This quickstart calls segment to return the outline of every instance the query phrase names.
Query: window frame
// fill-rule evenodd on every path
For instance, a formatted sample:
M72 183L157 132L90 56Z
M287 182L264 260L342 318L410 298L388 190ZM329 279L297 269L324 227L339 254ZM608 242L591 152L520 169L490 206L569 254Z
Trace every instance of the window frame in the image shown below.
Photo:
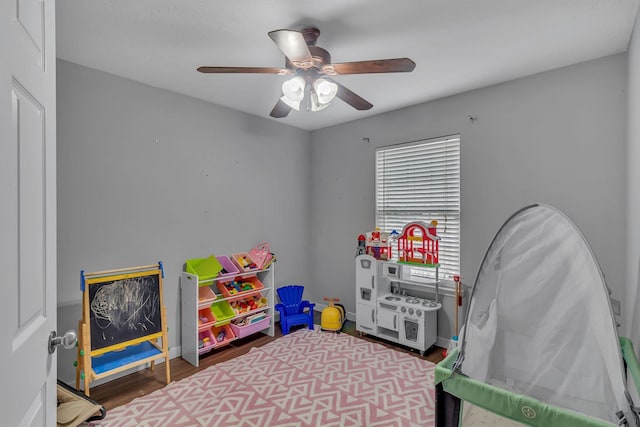
M434 219L438 221L437 232L440 237L439 266L439 281L446 280L445 285L453 286L451 281L453 274L460 274L461 195L460 172L460 134L454 134L440 137L425 139L378 147L375 154L375 215L376 227L382 231L402 233L402 229L406 224L419 221L427 224ZM435 278L435 269L417 267L411 269L411 276ZM392 258L397 260L397 241L392 241ZM404 196L406 203L402 206Z

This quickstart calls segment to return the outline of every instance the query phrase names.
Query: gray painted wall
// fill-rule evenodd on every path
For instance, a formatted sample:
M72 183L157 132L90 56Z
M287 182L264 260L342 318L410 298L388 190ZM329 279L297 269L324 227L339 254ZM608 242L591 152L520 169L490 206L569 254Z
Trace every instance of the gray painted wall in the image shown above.
M640 284L640 170L638 166L640 162L640 116L640 20L636 16L636 21L628 51L628 144L627 167L628 171L627 186L627 265L627 288L625 310L625 325L624 334L632 339L636 346L640 343L640 331L637 326L640 315L640 295L638 291Z
M357 235L375 227L375 191L374 160L375 147L459 133L461 137L461 190L462 194L461 271L467 284L472 284L483 256L491 240L503 222L517 209L534 202L550 204L567 213L582 231L593 248L615 297L622 300L625 284L626 112L626 56L621 54L533 76L318 131L312 132L311 209L311 233L313 239L311 271L312 295L317 302L324 296L340 297L349 312L355 311L354 262ZM453 302L444 300L446 310L439 318L439 337L449 338L451 333Z
M309 241L304 238L310 226L309 201L310 136L307 132L63 61L58 61L57 108L58 112L58 274L59 330L75 329L81 316L80 269L89 272L164 262L166 273L163 285L168 314L169 342L173 348L180 345L180 306L178 277L187 258L246 251L259 242L268 241L277 255L276 284L307 282L309 263ZM74 352L62 352L59 358L59 378L72 380Z
M76 328L80 315L79 270L94 271L164 261L167 272L164 284L172 348L180 344L178 275L185 259L213 253L222 254L245 250L260 241L270 241L278 257L276 283L304 283L309 299L321 303L324 296L340 297L349 312L354 313L354 258L357 235L374 228L374 153L377 146L458 133L462 139L462 274L470 285L490 240L507 217L525 204L536 202L552 204L567 213L582 230L592 246L616 298L624 297L627 128L627 55L620 54L310 133L69 63L58 61L58 272L59 329ZM440 322L439 337L450 337L453 299L447 298ZM59 355L59 378L72 381L74 352Z

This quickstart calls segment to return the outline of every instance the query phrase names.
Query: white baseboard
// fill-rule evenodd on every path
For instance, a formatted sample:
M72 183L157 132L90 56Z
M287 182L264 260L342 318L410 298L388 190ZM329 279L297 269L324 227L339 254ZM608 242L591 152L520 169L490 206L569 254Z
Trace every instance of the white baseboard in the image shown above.
M329 305L316 303L314 309L314 311L320 312L321 313L324 308L329 307L327 306ZM347 312L346 315L347 320L353 321L355 322L356 321L356 317L355 313Z
M450 339L449 337L443 337L437 336L435 345L446 349L448 347ZM314 306L314 311L323 312L321 311L329 305L316 303L315 308ZM347 312L346 316L347 320L355 322L356 321L356 317L355 313Z
M442 348L448 348L449 343L450 339L449 338L445 338L438 336L436 340L436 341L435 345Z

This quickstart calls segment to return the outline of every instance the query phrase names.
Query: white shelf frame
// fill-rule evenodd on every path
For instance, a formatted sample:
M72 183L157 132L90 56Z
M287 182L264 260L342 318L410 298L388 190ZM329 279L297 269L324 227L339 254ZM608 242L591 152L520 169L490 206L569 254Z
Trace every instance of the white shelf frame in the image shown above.
M227 340L222 343L211 346L204 352L200 352L198 346L199 332L215 326L228 323L232 320L245 317L261 312L267 313L270 317L269 326L259 332L273 337L275 333L274 287L275 283L275 265L271 264L267 269L240 273L206 280L199 280L198 276L187 272L182 272L180 277L181 299L181 346L182 358L194 366L198 368L200 356L212 350L228 345L233 340ZM235 300L250 296L260 294L267 298L268 302L267 306L249 312L238 314L230 319L213 323L201 329L199 325L198 313L201 309L209 307L213 302ZM229 297L223 296L217 288L217 282L234 280L239 277L249 277L256 275L265 288L240 293ZM216 294L216 298L204 303L199 303L199 288L207 286Z

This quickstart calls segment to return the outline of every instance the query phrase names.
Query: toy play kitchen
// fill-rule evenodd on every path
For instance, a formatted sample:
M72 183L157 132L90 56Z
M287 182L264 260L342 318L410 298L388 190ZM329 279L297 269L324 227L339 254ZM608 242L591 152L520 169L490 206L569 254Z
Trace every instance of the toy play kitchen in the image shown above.
M442 307L439 302L438 255L438 237L435 230L435 222L428 225L423 223L411 223L404 227L402 234L396 237L398 248L398 260L385 260L375 257L379 254L390 254L390 250L378 251L379 242L372 242L376 251L365 250L365 254L356 256L356 330L416 349L422 354L437 341L437 311ZM412 269L433 269L435 279L427 279L412 274ZM367 234L367 244L370 236L377 236L377 233Z

